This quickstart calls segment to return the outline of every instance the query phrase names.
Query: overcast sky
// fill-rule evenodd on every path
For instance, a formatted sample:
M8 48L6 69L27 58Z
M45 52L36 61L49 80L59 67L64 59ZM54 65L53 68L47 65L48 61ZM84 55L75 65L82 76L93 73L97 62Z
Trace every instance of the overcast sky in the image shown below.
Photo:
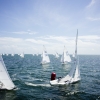
M0 0L0 53L19 53L24 52L29 54L42 53L43 47L44 44L46 48L48 53L55 53L55 51L61 54L62 54L64 48L64 44L66 46L66 50L68 50L69 54L73 54L75 49L75 37L78 29L79 36L78 39L78 54L100 54L100 0Z

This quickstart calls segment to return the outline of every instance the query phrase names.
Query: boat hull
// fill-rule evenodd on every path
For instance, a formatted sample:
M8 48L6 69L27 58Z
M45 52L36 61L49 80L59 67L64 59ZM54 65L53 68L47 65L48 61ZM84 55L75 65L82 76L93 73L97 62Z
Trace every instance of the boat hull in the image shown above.
M68 82L59 82L59 80L58 79L50 81L50 85L54 86L58 86L67 85L70 83Z
M4 87L0 87L0 90L13 90L17 88L15 87L6 87L8 88Z
M41 62L41 65L46 65L50 63L51 62Z
M79 82L81 79L80 78L76 80L72 78L72 79L73 80L69 81L60 82L59 79L54 80L50 81L50 85L55 86L59 86L71 84Z
M82 79L80 78L76 79L72 79L71 82L72 83L76 83L80 81Z

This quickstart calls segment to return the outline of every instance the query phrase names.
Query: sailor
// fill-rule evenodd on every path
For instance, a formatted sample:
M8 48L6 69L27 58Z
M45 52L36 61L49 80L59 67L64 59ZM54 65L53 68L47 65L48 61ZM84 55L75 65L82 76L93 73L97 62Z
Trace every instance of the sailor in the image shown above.
M58 77L58 83L61 79L61 77Z

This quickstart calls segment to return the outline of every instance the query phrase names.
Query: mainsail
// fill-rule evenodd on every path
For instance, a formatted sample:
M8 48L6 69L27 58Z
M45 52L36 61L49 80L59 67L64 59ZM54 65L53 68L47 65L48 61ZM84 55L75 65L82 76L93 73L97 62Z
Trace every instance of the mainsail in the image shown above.
M49 57L45 48L45 46L43 46L43 51L41 56L42 58L41 64L45 64L50 63L50 61Z
M10 77L7 71L6 67L2 58L2 55L0 55L0 89L4 89L11 90L15 88L15 86Z
M65 48L65 47L64 45L64 50L61 58L61 62L64 64L69 63L67 62L71 62L71 59L68 53Z
M79 64L79 59L77 63L76 62L76 67L74 77L73 76L72 82L75 82L80 80L81 79L80 75Z
M20 53L20 57L23 58L24 58L24 51L21 55Z
M81 79L80 74L79 61L79 57L77 55L77 45L78 35L78 31L77 29L76 41L75 54L74 62L74 66L76 66L75 71L75 73L72 79L72 82L75 82L80 80Z
M55 54L55 58L59 58L59 55L56 51Z

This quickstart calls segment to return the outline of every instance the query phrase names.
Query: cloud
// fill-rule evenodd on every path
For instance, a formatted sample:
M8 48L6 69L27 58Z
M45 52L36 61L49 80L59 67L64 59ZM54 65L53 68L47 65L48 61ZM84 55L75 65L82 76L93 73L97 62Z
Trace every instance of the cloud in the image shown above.
M49 42L41 40L31 39L27 39L24 41L31 42L37 44L42 44L40 45L47 44L51 44Z
M28 30L28 31L24 31L14 32L11 33L18 34L26 34L33 35L39 33L37 32L33 31L35 32Z
M96 35L87 35L85 36L79 36L78 39L78 52L82 54L97 54L95 53L99 54L100 44L100 36ZM63 51L63 46L65 45L69 53L73 53L75 49L75 37L71 37L57 36L46 36L48 37L44 36L46 37L38 37L38 38L50 41L50 39L53 43L52 44L52 50L56 50L57 47L57 49L61 54L62 49ZM91 49L94 48L94 51ZM54 43L56 44L53 44Z
M87 17L88 20L93 21L100 21L100 18L97 18Z
M5 33L16 34L21 34L19 35L27 34L25 35L29 34L27 35L33 35L38 34L38 32L29 30L25 31L20 31L12 32L4 31L0 31L1 33Z
M96 35L89 35L85 36L79 36L80 39L89 40L95 40L100 39L100 36Z
M47 36L43 37L37 37L41 39L49 40L57 42L63 43L67 44L65 43L70 43L67 41L73 40L73 37L69 37L61 36Z
M46 49L47 49L48 53L55 53L55 51L56 51L61 54L62 54L64 47L65 44L66 48L70 54L74 54L73 53L75 50L75 37L55 36L43 36L41 37L34 37L34 39L29 38L25 39L20 38L6 37L0 37L0 52L3 53L19 53L23 52L31 54L39 52L40 53L42 53L43 47L41 46L45 45ZM85 36L79 36L78 39L78 53L81 54L100 54L99 49L100 51L100 36L94 35L89 35Z
M94 5L96 1L97 0L91 0L91 1L87 7L88 8L92 7Z

